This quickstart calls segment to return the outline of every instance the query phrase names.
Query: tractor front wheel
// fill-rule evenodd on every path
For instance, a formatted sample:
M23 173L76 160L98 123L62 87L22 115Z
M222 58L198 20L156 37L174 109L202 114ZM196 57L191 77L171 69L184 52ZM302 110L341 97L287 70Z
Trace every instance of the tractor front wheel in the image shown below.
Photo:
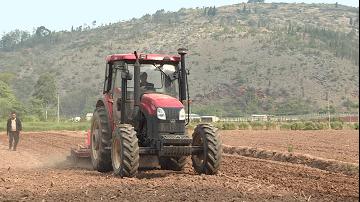
M192 155L192 164L195 171L200 174L206 174L211 175L216 174L220 166L221 161L222 157L222 145L221 140L216 128L211 125L207 124L199 124L195 129L193 135L193 139L192 146L200 146L204 149L200 153Z
M122 177L131 177L135 176L138 170L139 164L139 151L138 140L134 128L130 125L125 124L121 124L120 126L115 129L114 136L112 142L112 146L111 153L113 170L115 175Z

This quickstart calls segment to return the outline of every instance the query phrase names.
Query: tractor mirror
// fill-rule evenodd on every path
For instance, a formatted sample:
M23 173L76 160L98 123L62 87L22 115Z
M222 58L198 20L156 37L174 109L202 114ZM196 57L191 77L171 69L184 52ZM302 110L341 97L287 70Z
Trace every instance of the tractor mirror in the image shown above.
M132 74L131 73L127 71L123 71L122 73L121 71L121 78L124 79L128 80L132 80Z
M117 69L125 71L126 69L126 65L125 61L120 61L116 64L115 68L116 66L116 70Z
M171 80L172 81L173 81L179 78L178 72L173 72L173 73L168 75Z

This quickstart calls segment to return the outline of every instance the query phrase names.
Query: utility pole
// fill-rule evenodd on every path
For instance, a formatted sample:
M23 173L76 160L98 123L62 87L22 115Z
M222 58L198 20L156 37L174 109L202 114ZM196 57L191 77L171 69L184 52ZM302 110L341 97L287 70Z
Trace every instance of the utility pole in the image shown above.
M59 107L59 100L60 102L59 97L59 92L57 95L57 121L59 124L60 121L60 119L59 110L60 112Z
M329 102L330 91L328 91L327 96L327 101L328 107L327 105L328 111L328 126L330 130L331 128L331 121L330 106L330 100Z
M48 113L47 108L47 104L45 104L45 119L47 122L47 117Z

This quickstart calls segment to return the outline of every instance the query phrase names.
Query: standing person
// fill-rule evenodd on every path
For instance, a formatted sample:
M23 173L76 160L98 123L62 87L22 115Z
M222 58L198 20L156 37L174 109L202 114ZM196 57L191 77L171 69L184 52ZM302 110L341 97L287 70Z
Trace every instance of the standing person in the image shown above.
M16 151L16 148L19 141L19 136L20 132L22 129L22 125L20 119L19 120L16 116L16 112L12 112L11 114L11 118L8 119L7 124L7 133L9 137L9 150L11 150L13 148L14 151ZM14 146L13 144L14 141Z

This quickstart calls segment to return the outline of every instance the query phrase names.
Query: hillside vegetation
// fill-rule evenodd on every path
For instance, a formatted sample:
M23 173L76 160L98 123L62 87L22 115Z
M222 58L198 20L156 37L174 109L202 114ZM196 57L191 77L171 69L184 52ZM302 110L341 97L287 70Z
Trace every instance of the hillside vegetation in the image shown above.
M328 4L242 3L228 6L184 9L174 12L158 11L152 15L148 14L138 19L97 26L95 21L90 26L79 26L67 31L52 32L41 26L33 33L16 30L3 36L0 45L0 73L12 73L16 75L16 81L11 84L17 99L24 103L29 103L37 80L41 74L46 72L54 76L61 96L61 112L65 115L75 115L92 111L95 100L101 94L105 63L104 56L115 53L127 53L136 50L146 53L176 53L177 48L184 47L189 49L187 64L190 71L190 93L193 100L193 111L202 114L215 114L223 116L233 116L256 113L281 114L301 114L311 112L326 112L328 98L333 111L356 112L358 108L359 84L359 8Z

